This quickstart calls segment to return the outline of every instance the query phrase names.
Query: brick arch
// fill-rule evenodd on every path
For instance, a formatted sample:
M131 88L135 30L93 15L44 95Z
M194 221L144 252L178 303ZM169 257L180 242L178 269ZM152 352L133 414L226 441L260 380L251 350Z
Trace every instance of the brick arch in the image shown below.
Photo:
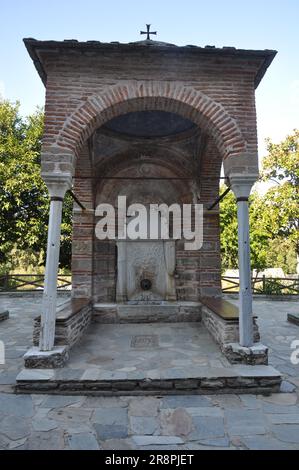
M230 116L222 105L214 101L208 96L193 88L177 83L169 82L141 81L134 81L109 87L101 94L91 96L74 111L65 122L55 141L54 146L69 149L76 153L96 129L111 119L125 113L143 110L154 109L176 113L191 120L205 131L212 136L223 158L233 155L237 155L246 150L247 144L235 119Z

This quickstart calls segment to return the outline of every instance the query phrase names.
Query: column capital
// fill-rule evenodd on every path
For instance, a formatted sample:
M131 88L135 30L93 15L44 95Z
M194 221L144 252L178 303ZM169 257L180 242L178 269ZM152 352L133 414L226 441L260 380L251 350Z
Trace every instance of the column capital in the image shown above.
M63 199L65 195L66 191L70 189L72 185L72 179L70 175L53 174L51 175L47 175L44 179L44 181L48 189L51 198Z
M247 200L250 194L253 185L256 181L257 179L257 175L253 174L243 174L237 175L239 174L234 174L228 177L230 186L237 200Z

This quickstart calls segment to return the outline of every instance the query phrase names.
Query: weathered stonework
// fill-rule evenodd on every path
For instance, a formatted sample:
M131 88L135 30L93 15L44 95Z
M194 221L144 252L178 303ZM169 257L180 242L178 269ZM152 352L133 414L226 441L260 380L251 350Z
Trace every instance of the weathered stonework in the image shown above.
M121 395L125 394L132 395L156 395L161 392L166 395L181 394L205 394L235 393L240 394L244 393L267 394L278 392L282 377L273 368L264 366L256 366L248 368L248 366L231 366L237 369L230 369L227 374L221 374L220 370L214 372L210 370L208 374L203 370L202 375L187 377L176 377L156 379L141 378L136 379L129 378L125 380L113 379L113 372L111 378L90 380L71 377L69 373L67 378L58 377L54 374L45 378L43 371L40 372L40 379L34 371L22 371L17 378L16 390L20 393L45 393L58 394L69 393L73 394L77 393L99 395Z
M49 252L44 299L44 309L40 329L40 319L35 319L34 344L38 342L41 329L41 349L51 349L54 343L55 285L58 264L60 219L64 192L51 192L51 181L60 181L60 189L72 187L81 204L74 206L72 258L72 302L57 312L55 345L64 344L70 347L78 341L92 320L103 323L203 321L222 350L232 361L253 363L255 356L260 362L263 355L237 349L230 345L239 340L239 323L237 317L224 317L206 305L201 309L201 298L219 298L221 294L221 273L219 207L214 202L218 196L221 167L238 200L238 222L248 229L247 197L258 173L255 90L275 55L275 51L249 51L226 48L178 46L149 40L129 44L68 41L61 42L26 39L25 44L46 87L45 129L42 147L42 175L52 195L49 230ZM158 236L147 245L131 245L124 250L123 237L116 232L104 240L95 233L104 211L96 210L102 202L110 205L119 219L118 196L125 196L129 205L133 203L175 205L181 209L187 205L201 204L204 210L203 245L201 250L188 250L180 232L177 240L167 243ZM212 377L193 377L192 373L183 382L177 376L167 380L131 380L105 381L77 383L77 390L152 392L159 389L203 391L248 386L259 390L264 387L256 377ZM252 344L251 311L249 251L246 237L239 237L241 274L240 303L240 340L242 344ZM52 382L48 385L59 391L68 390L66 383ZM254 340L259 341L258 328L253 318ZM114 230L113 215L109 216L107 228ZM132 214L125 213L123 224L128 224ZM132 301L146 301L140 305L130 305ZM159 301L162 305L151 305L151 301ZM277 386L278 377L269 387Z
M93 160L97 162L99 171L103 174L113 172L113 177L121 179L103 180L97 186L95 207L102 202L111 204L115 206L119 194L127 196L128 205L137 201L146 205L150 202L171 204L176 203L182 207L182 203L190 203L197 197L195 182L184 180L191 177L194 165L191 150L196 136L191 136L176 138L172 136L157 143L157 138L154 143L134 139L134 150L121 152L121 165L119 159L109 158L109 167L105 168L107 158L99 144L99 140L102 136L99 130L95 139ZM204 245L203 250L188 251L184 249L184 240L176 240L175 245L174 300L196 302L203 293L221 295L221 272L220 267L218 210L211 213L206 211L204 215L208 226L204 235ZM113 240L100 240L94 239L94 255L83 254L88 267L93 265L93 298L95 302L103 303L119 301L117 297L117 277L116 268L119 244ZM202 171L204 181L212 181L210 189L206 191L205 198L196 202L207 203L215 198L218 192L217 180L208 180L212 170L209 165L213 165L213 172L220 172L220 158L215 147L211 142L207 144L205 157L209 162ZM82 254L76 252L78 245L84 253L83 238L73 250L73 275L75 284L81 294L84 267ZM150 178L164 178L163 183L153 180L145 187L143 177ZM109 136L110 147L114 148L116 138ZM117 142L117 148L122 145L118 137ZM181 144L179 150L174 148L176 144ZM83 214L80 224L87 218ZM141 180L132 180L126 178L141 178ZM168 300L166 294L162 300ZM81 195L79 186L77 194ZM74 226L74 234L78 230ZM159 145L163 144L162 152ZM127 139L123 144L128 145ZM154 271L151 275L155 278ZM207 183L201 183L202 187ZM84 200L84 192L81 199ZM203 262L201 267L201 258Z
M167 195L171 196L171 203L199 202L208 207L218 195L221 164L224 163L226 176L236 173L257 175L258 160L257 153L256 116L254 92L276 51L248 51L225 48L177 47L169 44L152 41L140 41L128 44L107 44L94 41L83 43L77 41L51 42L26 39L25 43L47 88L45 111L45 130L42 153L42 172L45 178L54 173L74 175L74 191L87 210L83 212L76 208L74 213L72 267L73 297L91 299L103 303L116 301L116 247L114 242L98 241L94 236L96 204L102 201L115 204L115 193L134 195L136 201L144 196L144 188L150 188L146 197L160 194L162 202L168 202ZM176 243L176 277L175 281L176 299L180 301L199 301L201 296L221 295L221 271L218 210L205 212L204 245L199 253L185 251L180 242ZM111 126L112 120L130 113L143 112L147 110L168 113L190 121L194 125L184 132L148 137L127 135L123 132L115 132ZM144 181L108 180L114 178L139 177ZM144 184L147 178L163 177L163 182L150 180L150 184Z
M225 355L232 364L236 364L259 365L268 365L268 348L263 345L256 343L250 348L240 346L240 343L230 343L223 345L222 349Z
M136 305L106 304L95 304L92 320L98 323L149 323L160 322L164 323L181 322L200 322L202 318L201 315L201 304L193 302L176 302L171 304L172 303L157 305L145 305L141 303Z
M4 312L0 312L0 322L5 320L9 318L9 311L2 311Z
M255 365L264 364L268 364L268 349L264 347L262 349L257 346L260 340L260 336L255 316L253 319L254 344L253 349L243 348L238 348L231 346L234 344L238 344L239 338L239 322L238 318L234 319L224 319L205 305L202 305L202 321L214 339L219 345L223 353L232 364L239 364L237 363Z
M227 320L222 318L207 307L203 305L202 308L202 319L203 323L209 331L215 340L219 345L223 345L229 343L233 343L238 342L239 336L239 323L238 319L231 320ZM259 343L260 337L258 327L256 322L256 318L253 319L254 337L254 341Z
M66 346L62 346L58 347L54 347L54 349L50 351L41 351L36 347L31 348L24 356L25 368L32 369L50 369L63 368L65 365L69 357L69 348Z

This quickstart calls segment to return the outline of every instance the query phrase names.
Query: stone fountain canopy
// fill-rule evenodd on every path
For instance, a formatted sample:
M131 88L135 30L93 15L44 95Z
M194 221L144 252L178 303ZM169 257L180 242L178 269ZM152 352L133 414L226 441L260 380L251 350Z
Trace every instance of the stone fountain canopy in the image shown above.
M34 337L35 349L27 354L24 362L30 367L56 367L65 364L71 347L82 340L94 323L110 325L126 323L182 323L191 322L209 331L220 351L232 364L258 365L267 368L267 348L260 343L258 327L252 308L249 241L248 198L252 186L258 176L258 166L255 91L276 53L268 50L241 50L233 48L181 46L149 40L126 44L91 41L39 41L25 38L25 45L46 88L45 127L42 150L42 175L51 195L46 278L41 317L36 319ZM109 202L116 210L119 195L127 197L128 204L199 204L203 206L203 247L199 250L187 251L183 240L146 240L98 239L95 235L95 228L99 220L97 205ZM239 309L227 305L222 297L219 206L213 203L219 195L219 185L222 166L227 183L235 194L238 211L239 261L240 278ZM59 261L60 227L63 197L70 187L80 204L74 204L72 254L72 301L56 311L56 286ZM261 372L254 386L263 389ZM279 379L274 376L272 384L276 388ZM173 380L171 387L173 393L178 389ZM219 386L225 388L229 382L225 380ZM200 387L201 379L197 377L196 387ZM123 385L110 385L120 390Z

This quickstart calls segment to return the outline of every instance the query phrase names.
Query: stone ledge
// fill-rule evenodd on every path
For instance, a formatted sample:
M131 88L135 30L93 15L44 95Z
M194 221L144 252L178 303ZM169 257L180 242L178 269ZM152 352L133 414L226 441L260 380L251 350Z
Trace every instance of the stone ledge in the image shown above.
M24 356L25 368L32 369L51 369L60 368L64 367L69 357L69 348L66 346L62 346L58 347L54 347L52 351L40 351L38 347L34 347L27 351ZM39 373L35 373L35 377L37 377Z
M262 300L272 301L276 302L277 301L285 301L298 302L299 298L299 294L287 294L279 295L271 294L273 295L259 294L253 294L252 296L255 301L258 300L264 301ZM230 300L232 299L236 300L240 297L239 296L238 292L234 293L230 293L226 292L222 295L226 300Z
M9 318L9 311L2 311L4 312L0 312L0 322L5 320Z
M151 379L145 376L139 377L128 374L127 379L121 379L112 371L104 376L95 373L94 379L79 379L74 370L72 376L69 368L65 378L63 378L64 371L46 371L34 369L20 372L17 378L16 391L20 393L33 393L74 394L79 393L99 395L153 395L159 393L175 395L188 394L251 393L261 393L268 394L280 391L281 377L280 373L270 366L243 366L239 365L226 368L209 368L205 367L199 368L194 376L185 375L155 378Z
M238 321L239 317L239 309L233 304L226 300L221 297L201 297L200 301L214 313L220 317L225 320L232 321Z
M70 299L65 302L57 307L56 314L56 323L65 322L65 321L70 319L79 312L85 307L89 306L91 302L90 299L80 298L76 299ZM40 315L35 318L36 323L37 322L41 322L40 321L41 316Z
M100 323L148 323L161 322L165 323L172 322L201 322L201 304L194 302L170 302L156 305L152 304L107 304L95 303L93 309L93 321Z
M28 380L32 381L35 378L39 383L44 382L46 382L54 378L55 373L53 369L31 368L24 368L18 375L17 379L21 382L25 382Z
M295 324L295 325L299 326L299 313L289 313L287 316L287 320L291 323Z
M239 308L233 304L229 301L222 297L201 297L200 300L204 306L208 308L214 313L226 321L239 321ZM254 314L253 317L255 319L258 317Z
M20 298L25 297L23 298L34 297L42 297L44 292L42 288L38 290L18 291L12 291L14 290L6 291L1 291L0 293L0 297ZM58 298L65 297L70 297L71 293L71 289L66 289L64 290L58 289L57 294Z

